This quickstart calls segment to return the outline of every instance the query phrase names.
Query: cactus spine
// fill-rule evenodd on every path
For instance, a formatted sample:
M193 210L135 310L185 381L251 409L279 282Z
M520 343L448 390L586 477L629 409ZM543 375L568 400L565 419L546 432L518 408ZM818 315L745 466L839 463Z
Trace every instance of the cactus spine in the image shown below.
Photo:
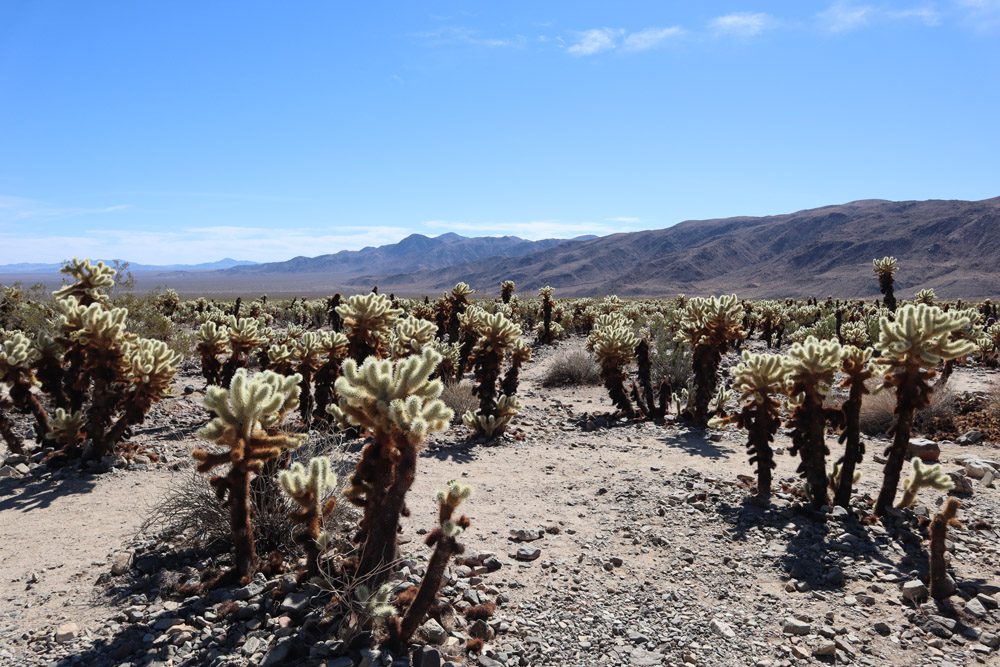
M919 304L902 306L896 313L894 322L887 317L881 318L878 348L883 352L879 362L887 368L883 379L884 387L895 389L897 402L892 444L888 447L882 486L875 507L875 513L881 517L892 506L910 438L914 412L929 405L932 388L928 381L934 375L933 366L944 360L957 358L971 352L975 347L970 341L952 338L951 334L964 328L969 322L967 318L943 311L938 307Z
M376 586L388 576L385 566L397 558L397 535L400 517L406 513L405 496L414 480L418 452L428 434L445 430L454 414L439 398L443 388L441 381L429 379L442 356L428 346L422 353L399 361L381 360L370 357L360 366L352 359L346 360L335 386L340 403L327 409L339 422L358 427L370 440L364 449L346 494L352 503L365 509L356 539L361 547L357 573L360 578L371 578Z
M191 454L198 463L197 470L203 474L228 463L229 469L225 476L215 475L209 480L218 498L228 505L235 553L235 574L241 579L250 575L256 565L256 550L253 536L250 485L252 476L261 472L265 463L275 460L284 452L298 447L307 436L283 432L280 428L285 416L297 408L301 377L297 375L285 377L267 370L250 378L245 368L235 372L229 388L208 387L203 405L216 415L198 433L200 437L224 448L221 452L199 448Z
M310 578L321 576L320 557L328 538L323 531L323 521L333 510L336 504L336 499L329 496L336 487L338 477L331 471L330 460L326 457L314 457L309 462L308 469L299 462L293 463L288 470L284 470L279 473L279 484L286 495L299 506L290 512L291 521L299 526L295 538L296 542L301 545L306 555L307 567L307 574Z

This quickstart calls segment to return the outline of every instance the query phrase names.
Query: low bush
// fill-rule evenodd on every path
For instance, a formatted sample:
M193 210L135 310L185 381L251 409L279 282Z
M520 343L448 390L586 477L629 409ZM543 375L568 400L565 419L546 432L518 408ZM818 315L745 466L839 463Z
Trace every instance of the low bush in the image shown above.
M546 387L565 386L581 386L598 385L601 381L599 369L592 356L586 352L577 350L563 353L552 360L542 380L542 385Z

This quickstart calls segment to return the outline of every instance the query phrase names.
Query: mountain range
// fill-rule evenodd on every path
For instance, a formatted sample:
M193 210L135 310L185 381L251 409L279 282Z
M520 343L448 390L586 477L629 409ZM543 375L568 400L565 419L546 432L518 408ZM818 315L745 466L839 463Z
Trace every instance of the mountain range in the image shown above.
M664 229L570 239L526 240L511 236L466 238L453 233L431 238L416 233L397 243L282 262L203 268L161 267L137 277L140 289L166 284L185 294L303 296L367 291L377 284L381 291L407 295L436 295L462 280L483 293L495 294L502 279L514 279L525 294L547 284L566 296L617 294L621 296L654 296L734 292L746 297L871 297L879 294L870 261L888 254L898 258L897 294L910 297L919 288L932 287L942 298L1000 296L1000 197L978 201L948 200L906 201L864 200L779 215L686 221ZM0 266L0 274L20 273Z
M221 270L239 266L255 265L256 262L226 258L221 260L213 262L193 264L155 265L139 264L130 262L128 268L132 273L160 273L178 271L190 271L195 272ZM0 265L0 274L47 274L60 271L62 264L46 263L16 263L14 264ZM110 265L119 260L100 260Z

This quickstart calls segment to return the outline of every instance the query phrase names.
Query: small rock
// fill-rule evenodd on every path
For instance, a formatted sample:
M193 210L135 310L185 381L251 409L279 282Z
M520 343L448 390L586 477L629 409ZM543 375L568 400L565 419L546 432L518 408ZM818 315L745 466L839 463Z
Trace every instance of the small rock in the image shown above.
M77 624L73 622L69 622L58 626L55 635L55 640L59 643L67 643L77 638L80 634L80 630Z
M940 456L940 446L935 442L925 438L911 438L908 445L907 452L908 457L917 457L926 462L935 462L939 460Z
M793 617L788 617L783 621L782 629L785 634L794 635L808 635L811 631L811 624Z
M905 600L916 603L926 598L927 594L927 589L925 584L919 580L910 580L903 584L902 589L902 595Z
M430 618L421 626L420 631L427 641L434 644L442 644L447 639L448 635L447 631L443 628L437 620Z
M131 566L133 557L132 552L122 552L114 555L112 559L111 574L115 576L119 576L125 574Z
M710 623L710 628L718 635L729 640L736 638L736 634L732 628L726 623L718 619L713 619Z
M541 550L536 547L520 547L513 556L517 561L533 561L539 558L541 554Z
M814 648L812 654L817 657L832 656L836 654L836 644L832 641L824 641Z

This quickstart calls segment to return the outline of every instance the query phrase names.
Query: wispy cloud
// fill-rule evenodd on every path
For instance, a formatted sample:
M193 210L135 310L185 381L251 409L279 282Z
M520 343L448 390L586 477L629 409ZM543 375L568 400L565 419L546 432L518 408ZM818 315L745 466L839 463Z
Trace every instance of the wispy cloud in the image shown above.
M933 6L927 5L899 8L841 1L833 4L817 15L821 25L827 30L837 33L848 32L867 27L876 23L884 23L898 21L916 21L930 27L940 25L943 14Z
M480 31L466 27L454 26L446 26L427 32L417 33L417 37L432 46L440 46L460 44L481 47L495 48L524 46L527 41L525 37L520 35L502 38L484 36Z
M954 0L954 6L959 13L963 22L978 31L986 31L1000 28L1000 0Z
M685 32L682 27L676 26L669 27L650 27L630 32L620 28L611 28L605 27L586 30L578 33L576 40L565 50L575 56L588 56L619 49L628 52L638 52L650 50L659 46L668 40L682 36Z
M131 207L127 204L117 204L98 207L60 206L28 198L0 195L0 224L17 222L29 220L49 220L87 215L113 213L123 211Z
M751 37L756 36L775 25L775 21L770 15L760 12L738 12L716 17L709 22L709 27L714 33L743 37Z
M604 28L588 29L580 34L578 41L568 47L567 52L576 56L585 56L616 49L619 37L625 32L620 29Z
M630 51L644 51L657 47L666 41L684 35L684 30L678 26L661 28L649 28L627 34L622 43L622 49Z

